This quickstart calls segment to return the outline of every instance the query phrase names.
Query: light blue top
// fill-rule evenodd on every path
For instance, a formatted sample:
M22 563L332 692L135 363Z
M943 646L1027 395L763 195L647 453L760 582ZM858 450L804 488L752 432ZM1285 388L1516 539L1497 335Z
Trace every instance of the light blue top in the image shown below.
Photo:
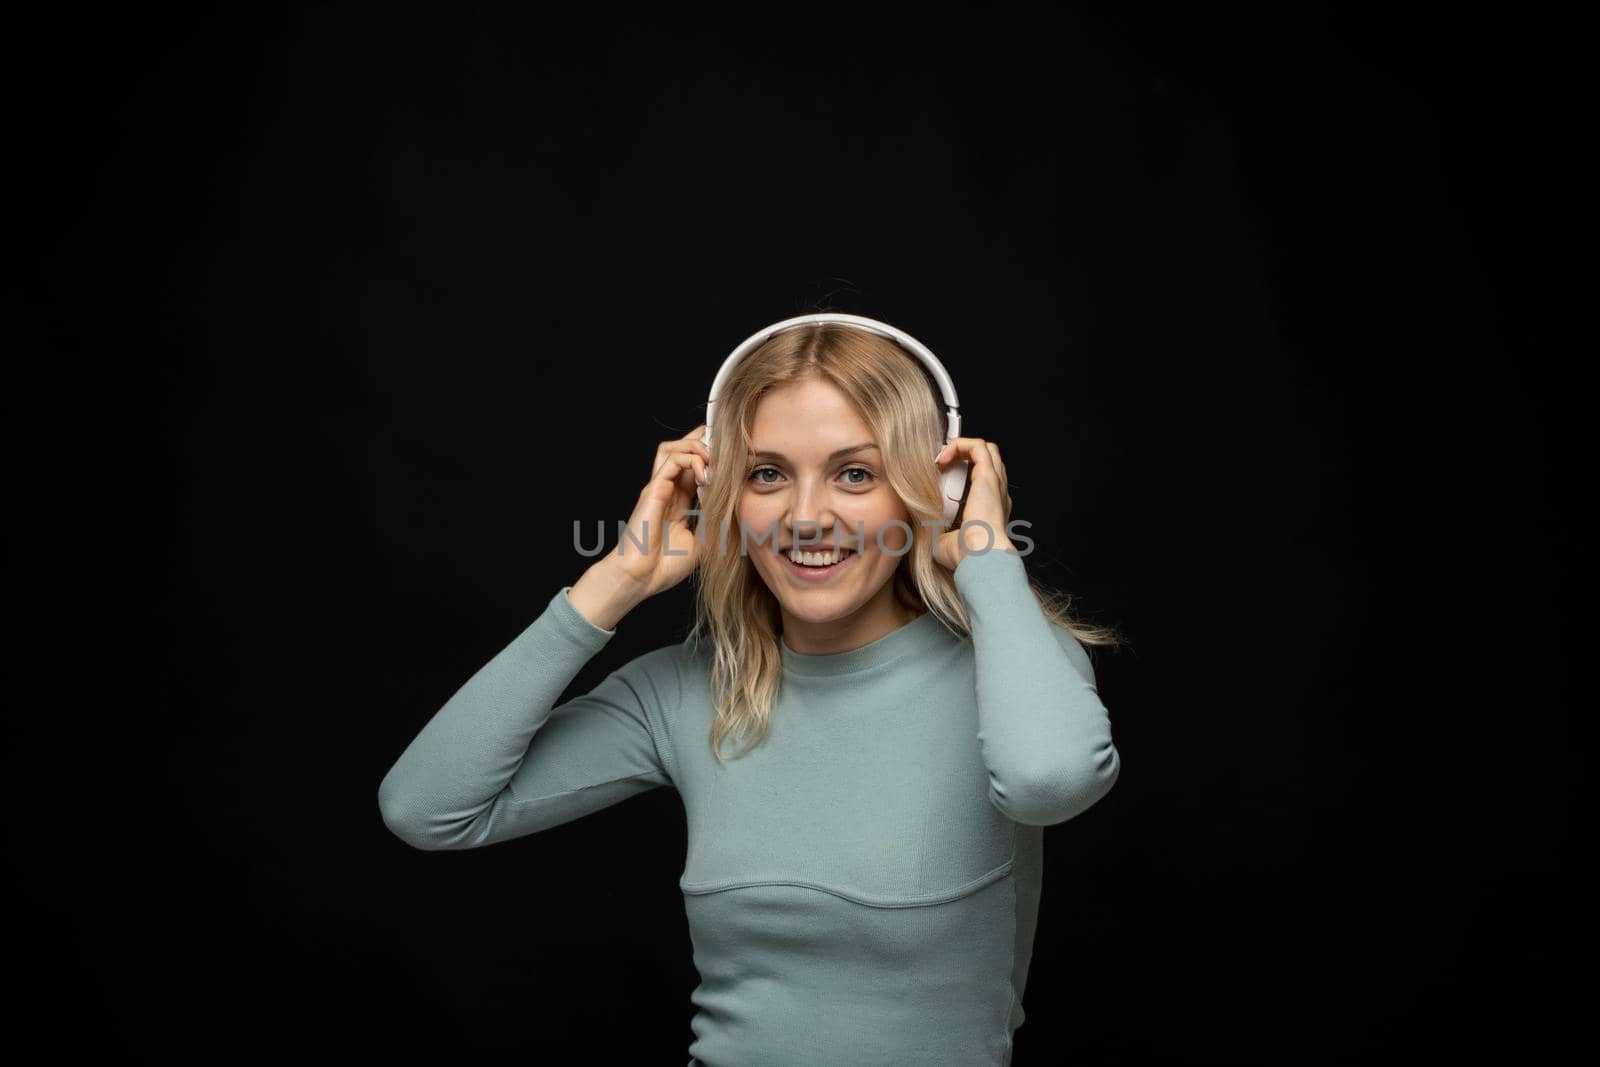
M385 776L378 791L382 817L393 834L420 850L482 847L560 825L658 786L675 786L687 812L687 860L680 880L701 984L693 992L691 1067L733 1067L832 1064L1005 1065L1019 1024L1041 889L1042 829L1082 814L1112 788L1121 766L1086 650L1041 613L1016 552L995 550L963 558L953 576L971 618L972 637L961 639L929 613L867 645L840 654L802 655L781 644L784 673L767 743L736 759L738 739L724 744L725 766L714 762L707 742L713 715L706 656L686 642L636 656L582 696L554 706L581 668L616 635L581 616L562 587L534 622L466 682L429 721Z

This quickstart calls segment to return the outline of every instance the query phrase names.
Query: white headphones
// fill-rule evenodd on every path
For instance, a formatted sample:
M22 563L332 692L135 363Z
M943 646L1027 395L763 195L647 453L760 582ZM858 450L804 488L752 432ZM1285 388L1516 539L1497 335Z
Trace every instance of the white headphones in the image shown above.
M798 316L774 323L753 334L733 350L723 363L713 382L706 406L706 430L701 440L709 447L711 443L718 394L738 363L749 353L777 333L811 323L834 323L854 326L892 339L920 360L933 376L946 407L946 445L960 435L961 420L957 395L950 376L942 364L927 347L906 333L878 320L844 313L823 312ZM969 462L962 458L941 473L941 492L944 499L944 520L946 529L953 524L966 488ZM697 486L697 495L703 509L705 486Z

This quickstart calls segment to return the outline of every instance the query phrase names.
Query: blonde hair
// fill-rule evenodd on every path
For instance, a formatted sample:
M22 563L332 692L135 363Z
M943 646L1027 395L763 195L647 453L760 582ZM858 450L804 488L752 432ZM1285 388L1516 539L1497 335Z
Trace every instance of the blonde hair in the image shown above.
M709 740L713 757L722 763L721 746L730 735L748 739L741 756L766 740L782 676L780 605L741 546L737 509L750 465L751 431L758 403L771 391L815 376L844 392L871 429L883 457L884 477L910 513L914 539L891 578L897 603L911 610L930 611L961 637L970 636L970 623L951 571L934 559L933 540L939 531L922 523L942 521L943 509L933 456L944 442L944 414L931 377L919 361L890 338L842 324L820 322L780 332L747 355L735 368L719 393L712 444L712 476L697 527L706 547L697 571L695 622L686 639L698 652L709 638L711 686L716 710ZM1080 622L1070 615L1071 595L1042 586L1030 574L1028 582L1046 617L1087 645L1120 645L1115 629Z

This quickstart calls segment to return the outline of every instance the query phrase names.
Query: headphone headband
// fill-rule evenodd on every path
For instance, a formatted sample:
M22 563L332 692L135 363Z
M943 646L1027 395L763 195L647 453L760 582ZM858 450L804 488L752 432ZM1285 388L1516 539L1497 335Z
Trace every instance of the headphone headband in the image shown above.
M931 374L941 394L947 410L946 441L960 435L959 401L951 376L932 351L912 336L886 323L867 317L839 312L824 312L797 316L768 325L750 336L735 348L724 361L713 381L706 408L706 432L702 439L709 445L713 431L715 406L722 387L743 358L777 333L812 323L828 323L854 326L894 340L917 358Z
M889 338L917 358L933 377L946 405L946 444L961 435L961 419L957 394L950 376L942 364L927 347L905 332L878 320L840 312L824 312L797 316L774 323L754 333L734 349L724 361L715 378L706 405L706 429L700 440L707 446L711 444L717 398L726 381L743 358L775 334L808 324L825 323L852 326ZM962 459L953 462L939 475L945 527L953 525L966 489L969 461ZM697 486L696 494L703 507L705 499L705 486Z

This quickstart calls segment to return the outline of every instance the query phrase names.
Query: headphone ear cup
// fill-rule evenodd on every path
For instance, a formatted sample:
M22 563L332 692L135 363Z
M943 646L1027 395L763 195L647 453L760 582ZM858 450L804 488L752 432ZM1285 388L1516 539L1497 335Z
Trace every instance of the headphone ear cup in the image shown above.
M964 459L953 464L941 473L941 490L944 501L944 514L946 530L953 525L965 497L968 486L969 461Z

